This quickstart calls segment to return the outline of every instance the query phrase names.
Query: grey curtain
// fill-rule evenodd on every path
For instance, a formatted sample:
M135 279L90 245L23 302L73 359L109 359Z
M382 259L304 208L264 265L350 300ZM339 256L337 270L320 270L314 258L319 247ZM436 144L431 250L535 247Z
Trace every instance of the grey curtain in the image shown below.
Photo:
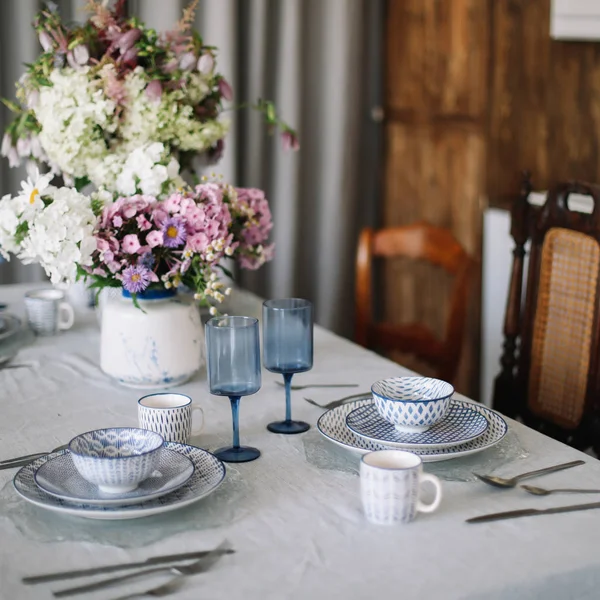
M358 230L368 224L375 224L379 188L380 130L370 117L371 109L380 103L380 73L383 0L201 0L195 23L207 43L219 47L218 66L233 85L236 104L262 98L274 100L283 118L298 129L302 149L296 153L283 152L278 138L267 136L259 116L248 110L232 113L233 126L228 138L225 155L215 170L235 185L259 187L266 191L272 207L275 225L272 235L277 248L274 261L257 272L239 272L239 283L265 297L301 296L314 301L318 323L346 335L352 333L354 256ZM12 97L14 83L21 73L21 64L33 58L38 50L37 41L29 25L39 4L36 0L3 0L0 5L0 95ZM160 31L176 23L187 0L129 0L128 9ZM0 266L0 283L39 276L39 270L28 270L15 262ZM0 172L0 192L17 190L21 175L3 163ZM63 13L74 20L81 20L83 0L64 0L58 3Z

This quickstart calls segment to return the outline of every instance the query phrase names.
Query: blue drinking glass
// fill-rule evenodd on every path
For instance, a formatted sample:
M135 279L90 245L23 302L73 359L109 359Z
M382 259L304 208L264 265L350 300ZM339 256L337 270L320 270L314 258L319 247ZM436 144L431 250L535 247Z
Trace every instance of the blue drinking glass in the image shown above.
M254 318L238 316L213 317L206 325L207 367L211 394L230 397L233 425L233 445L215 451L215 455L225 462L246 462L254 460L260 456L260 451L254 447L240 446L239 439L239 404L241 396L253 395L261 388L261 371L258 320Z
M292 298L286 299L269 300L263 303L263 362L266 369L283 375L286 397L286 420L271 423L266 427L271 432L287 434L294 434L306 431L310 428L309 424L301 421L294 421L291 417L291 382L294 374L310 370L313 365L313 306L308 300Z

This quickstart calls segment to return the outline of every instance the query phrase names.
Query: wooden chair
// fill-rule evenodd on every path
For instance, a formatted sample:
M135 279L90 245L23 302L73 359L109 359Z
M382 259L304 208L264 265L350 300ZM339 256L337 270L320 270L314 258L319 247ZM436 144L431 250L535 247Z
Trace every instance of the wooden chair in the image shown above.
M598 316L600 257L600 186L580 182L560 183L549 191L545 204L541 207L532 206L527 199L533 187L527 173L523 180L522 188L512 207L511 232L515 245L504 327L504 342L501 363L502 369L495 382L494 407L508 416L519 417L527 424L555 438L582 449L593 446L597 453L600 449L599 404L600 400L599 337L600 322ZM568 197L572 192L592 196L594 205L591 215L569 210ZM531 243L527 276L527 290L524 304L522 298L525 249L527 242Z
M418 223L413 225L383 229L376 231L370 228L363 229L360 235L356 263L356 323L355 334L357 343L369 348L390 351L394 350L412 355L431 366L439 378L450 382L454 380L459 363L464 333L468 300L468 284L473 261L452 234L447 230L424 223ZM427 261L444 269L455 277L448 319L444 339L440 340L425 325L417 323L399 325L385 322L373 322L373 258L400 257Z

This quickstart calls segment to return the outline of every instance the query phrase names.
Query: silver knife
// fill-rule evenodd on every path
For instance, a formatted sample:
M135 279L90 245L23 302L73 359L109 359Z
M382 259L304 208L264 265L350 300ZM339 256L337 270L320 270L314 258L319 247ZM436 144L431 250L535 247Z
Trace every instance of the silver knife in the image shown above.
M524 509L490 514L471 518L466 520L467 523L477 523L522 517L571 512L600 508L600 502L591 503L543 509Z
M99 567L32 576L22 578L23 584L35 584L82 577L121 571L129 569L146 567L185 560L198 559L209 556L235 553L234 549L221 549L217 548L212 550L166 555L148 558L144 561L116 564Z

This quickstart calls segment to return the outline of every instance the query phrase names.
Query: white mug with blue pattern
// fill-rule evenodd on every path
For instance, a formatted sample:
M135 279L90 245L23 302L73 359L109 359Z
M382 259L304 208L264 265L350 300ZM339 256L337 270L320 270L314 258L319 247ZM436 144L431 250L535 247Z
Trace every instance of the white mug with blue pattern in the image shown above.
M441 502L442 492L440 480L433 475L424 473L421 458L414 453L397 450L380 450L363 455L360 466L361 497L366 518L371 523L381 525L393 525L399 523L407 523L413 520L418 512L430 513L436 510ZM419 499L421 486L425 481L431 483L435 489L435 498L431 503L425 504Z
M182 394L170 393L157 393L144 396L138 402L138 416L140 428L153 431L160 434L166 441L187 444L192 435L198 435L202 430L204 423L204 417L202 409L198 406L193 404L190 397ZM201 415L200 424L192 428L192 416L195 411Z

